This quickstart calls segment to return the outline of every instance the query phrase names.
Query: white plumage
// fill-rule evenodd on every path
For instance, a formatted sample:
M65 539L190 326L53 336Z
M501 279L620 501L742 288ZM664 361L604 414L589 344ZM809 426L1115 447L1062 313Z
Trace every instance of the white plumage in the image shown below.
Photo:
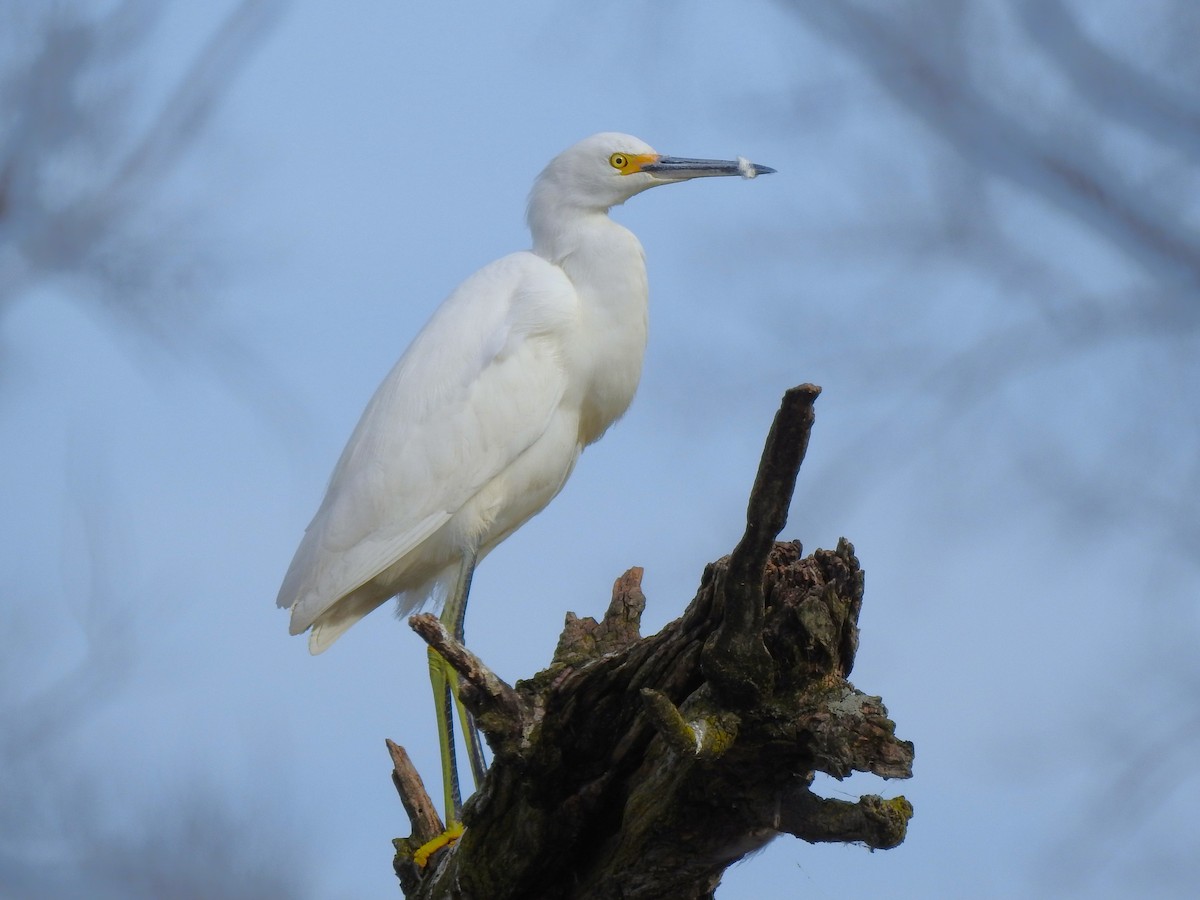
M572 422L579 414L563 401L571 378L564 352L580 324L580 299L562 270L529 253L518 253L490 264L467 280L441 306L377 390L335 468L324 502L308 529L281 588L278 605L292 608L291 632L296 635L311 627L310 650L319 653L356 621L395 594L401 594L400 612L418 608L436 584L454 576L464 547L477 547L480 557L552 498L567 477L581 446ZM541 462L542 471L529 472L533 456Z
M401 615L419 607L441 586L449 590L465 555L480 559L558 494L584 446L598 439L631 403L640 375L647 334L647 285L642 247L633 234L607 217L609 208L652 186L707 175L743 175L774 171L748 163L667 158L629 134L599 133L571 147L546 166L532 190L527 214L534 247L493 262L466 280L443 303L377 389L336 466L325 497L292 561L278 596L278 605L291 610L291 634L311 629L310 651L321 653L349 627L392 596L398 596Z
M310 652L320 653L357 621L394 595L402 615L441 593L448 598L443 618L459 639L474 564L553 499L568 478L583 448L599 438L628 408L639 381L647 335L647 286L643 249L633 234L607 217L608 209L655 185L712 175L752 176L774 170L749 163L663 157L634 136L603 132L574 145L549 163L532 188L527 216L534 247L493 262L466 280L440 306L378 388L335 467L323 502L308 528L279 591L278 605L291 610L291 633L310 631ZM439 707L448 825L457 819L460 801L453 748L451 698L456 683L443 663L431 657L431 675ZM483 763L477 735L469 726L467 737L476 779L482 777Z

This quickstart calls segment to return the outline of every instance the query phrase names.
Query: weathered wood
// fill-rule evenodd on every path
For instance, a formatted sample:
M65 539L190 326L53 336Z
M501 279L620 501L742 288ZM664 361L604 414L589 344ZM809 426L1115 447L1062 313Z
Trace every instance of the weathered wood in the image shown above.
M697 595L681 617L650 637L640 638L641 569L618 578L608 611L601 621L569 615L553 661L545 671L510 688L426 622L421 632L450 659L472 689L468 703L496 754L483 785L464 807L465 834L454 847L438 854L422 873L411 865L412 841L398 841L395 864L407 897L491 900L588 900L710 897L728 865L785 832L809 841L855 842L881 850L901 843L913 808L902 798L863 797L857 802L823 799L810 791L814 771L840 778L859 770L890 778L910 778L914 746L897 738L880 699L862 693L846 680L856 653L864 577L849 542L804 557L798 543L776 543L811 428L813 402L820 390L808 385L789 391L772 429L749 506L746 534L733 555L706 566Z
M787 514L800 466L806 451L814 417L813 406L821 388L808 384L787 390L771 427L749 499L745 532L721 573L722 622L703 650L702 663L707 680L728 704L753 705L771 691L774 666L761 638L764 612L763 575L770 549L786 524Z
M386 744L393 763L392 780L411 823L413 831L409 838L397 839L393 842L398 856L410 860L414 851L441 833L445 827L434 806L415 767L405 749L389 739ZM406 893L416 889L419 883L415 869L411 864L395 869Z
M494 753L501 756L517 753L520 749L516 743L520 740L523 715L519 700L513 688L496 675L474 654L452 636L437 616L423 612L410 617L409 624L461 677L458 694L463 704L471 713L479 728L487 734Z

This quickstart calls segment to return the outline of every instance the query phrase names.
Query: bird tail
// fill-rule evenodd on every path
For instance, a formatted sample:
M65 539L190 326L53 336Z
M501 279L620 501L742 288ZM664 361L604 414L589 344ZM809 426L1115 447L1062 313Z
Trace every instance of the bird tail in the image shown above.
M326 610L312 623L309 639L309 650L312 655L318 655L327 649L350 627L389 599L386 595L381 597L378 593L361 590L347 595Z

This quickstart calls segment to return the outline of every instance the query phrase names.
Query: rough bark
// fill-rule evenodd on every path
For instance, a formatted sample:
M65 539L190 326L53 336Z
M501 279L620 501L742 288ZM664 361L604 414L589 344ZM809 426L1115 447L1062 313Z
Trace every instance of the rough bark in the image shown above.
M407 898L606 900L610 898L709 898L727 866L785 832L810 842L851 842L882 850L902 843L913 807L902 797L865 796L856 802L821 798L810 791L815 771L842 778L857 770L895 779L911 777L913 744L898 740L880 698L864 694L847 681L858 645L857 621L863 597L863 574L849 541L804 557L797 542L777 543L807 443L819 388L805 384L788 391L771 430L749 504L746 533L731 555L706 566L697 594L680 619L642 639L638 626L645 603L637 568L617 580L609 609L601 621L569 615L551 666L532 678L509 687L449 636L432 615L414 616L412 626L445 655L462 677L462 696L490 743L495 757L483 785L464 808L465 833L457 845L438 853L422 871L412 863L412 850L433 836L437 816L411 815L413 836L397 840L394 865ZM395 779L410 812L429 808L417 777L410 771Z

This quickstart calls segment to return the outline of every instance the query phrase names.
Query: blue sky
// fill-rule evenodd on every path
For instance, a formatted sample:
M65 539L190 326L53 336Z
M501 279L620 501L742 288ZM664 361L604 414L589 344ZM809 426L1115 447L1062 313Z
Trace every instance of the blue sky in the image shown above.
M982 218L1075 296L1141 287L1136 265L1036 194L972 169L782 4L611 4L582 11L551 4L353 4L289 6L146 217L165 253L196 257L203 311L172 318L167 346L128 337L58 280L34 285L0 323L0 451L7 462L0 533L8 575L9 715L26 723L46 704L66 720L28 733L53 739L10 772L51 788L35 823L2 837L3 854L44 873L72 863L82 844L167 842L172 812L203 797L262 869L287 869L296 897L397 897L388 841L409 829L389 781L385 736L406 745L430 785L439 769L423 647L406 626L379 610L315 659L273 605L278 584L364 402L442 297L478 266L529 243L522 219L529 184L551 155L596 130L625 130L674 155L751 158L779 169L770 179L702 181L650 192L613 211L645 244L651 280L651 335L642 385L629 415L584 456L562 496L487 559L476 576L467 628L470 646L508 680L531 675L550 658L565 611L600 615L614 579L631 565L645 566L646 634L679 615L707 563L734 547L762 442L783 389L808 380L825 388L785 537L814 548L852 539L868 575L855 684L881 696L917 755L913 781L822 783L831 796L905 793L917 809L906 844L890 852L802 844L786 836L729 872L718 897L947 896L1172 896L1199 873L1175 852L1197 781L1171 772L1172 728L1194 715L1197 555L1170 541L1171 523L1119 502L1128 482L1169 499L1190 465L1172 446L1195 420L1171 391L1196 392L1196 332L1079 344L1052 328L1059 295L1022 289L1018 266L992 270L975 245L938 250ZM174 5L161 19L145 57L130 61L137 115L149 117L222 16L220 5ZM1003 53L1017 38L991 3L995 40L974 38L1017 95L1030 83L1030 117L1054 105L1054 86L1035 61ZM1152 40L1102 3L1092 24L1113 41ZM1114 157L1132 169L1155 162L1153 151L1107 131ZM1108 798L1130 771L1144 773L1128 797ZM943 217L949 192L968 206L961 220ZM88 813L70 806L84 784Z

